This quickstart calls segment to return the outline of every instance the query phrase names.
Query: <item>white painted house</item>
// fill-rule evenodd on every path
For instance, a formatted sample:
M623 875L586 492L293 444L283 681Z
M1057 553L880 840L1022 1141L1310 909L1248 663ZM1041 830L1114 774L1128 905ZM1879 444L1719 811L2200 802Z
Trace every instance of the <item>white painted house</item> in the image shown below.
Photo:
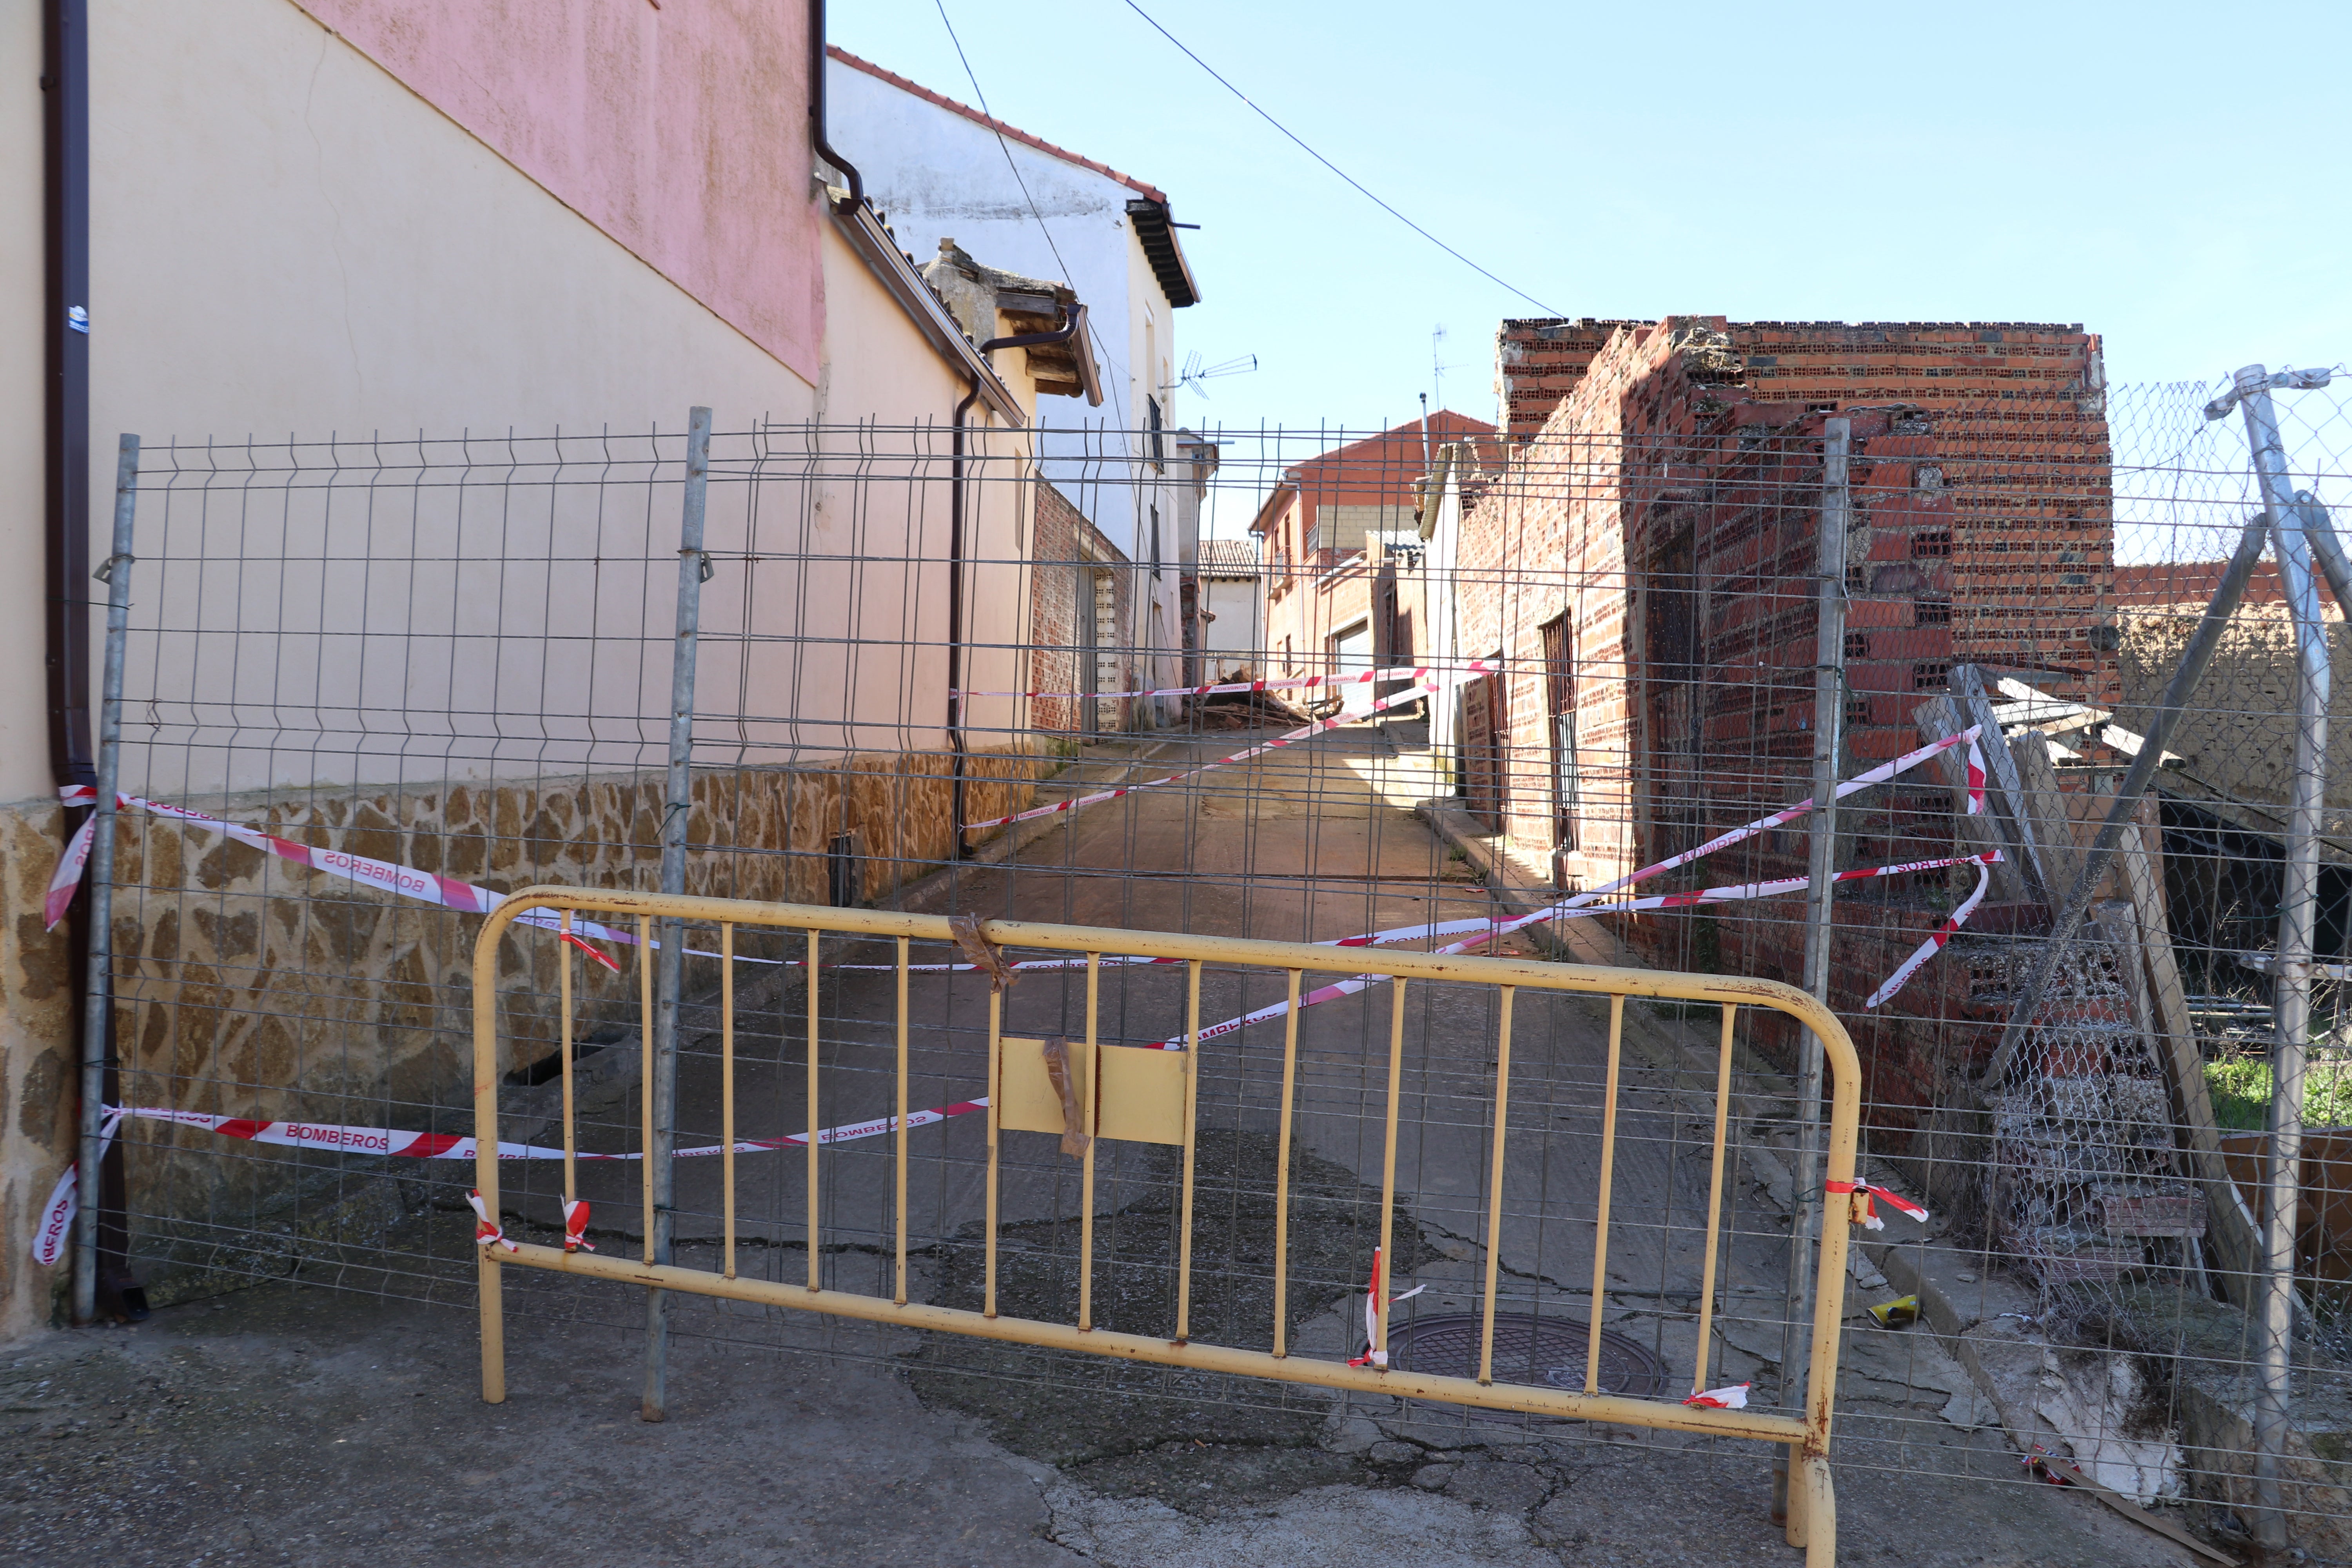
M832 142L860 169L868 196L919 261L948 241L992 267L1066 283L1086 306L1107 395L1100 408L1055 398L1037 410L1042 472L1125 557L1136 574L1135 673L1163 688L1182 681L1181 520L1188 516L1192 477L1166 418L1175 384L1174 312L1199 300L1165 192L993 118L837 48L828 48L827 89Z
M1205 679L1221 679L1245 669L1259 677L1265 676L1265 575L1255 538L1241 540L1213 539L1202 541L1199 547L1198 595L1204 623L1202 639Z

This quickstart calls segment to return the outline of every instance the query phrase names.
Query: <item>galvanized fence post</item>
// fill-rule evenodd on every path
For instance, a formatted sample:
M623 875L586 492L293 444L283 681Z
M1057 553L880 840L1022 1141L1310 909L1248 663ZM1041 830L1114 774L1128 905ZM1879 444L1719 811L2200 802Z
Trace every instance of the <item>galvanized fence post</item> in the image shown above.
M1813 719L1811 798L1816 805L1809 818L1807 918L1801 963L1804 990L1826 1004L1836 857L1836 788L1843 742L1846 556L1851 516L1849 478L1851 420L1832 416L1824 422L1822 483L1817 542L1817 629ZM1814 1278L1811 1252L1818 1237L1822 1198L1820 1152L1823 1051L1819 1037L1810 1029L1802 1031L1797 1088L1798 1143L1787 1310L1782 1337L1781 1404L1804 1408L1808 1362L1803 1328L1812 1320ZM1776 1511L1786 1510L1789 1472L1785 1452L1775 1463Z
M691 763L700 586L711 571L704 542L711 409L700 405L690 410L681 524L664 813L660 836L659 891L669 896L684 893L688 819L691 806ZM644 1154L649 1164L651 1205L645 1218L651 1260L660 1266L673 1262L675 1173L671 1155L676 1129L678 1027L682 978L683 923L667 917L657 923L656 1005L653 1047L645 1092L650 1099L652 1138ZM648 1289L648 1336L641 1418L659 1422L666 1415L667 1331L666 1292Z
M92 837L86 881L89 902L78 1162L78 1203L72 1287L72 1313L75 1322L89 1323L96 1314L103 1101L111 996L112 890L121 727L140 437L125 433L120 439L112 541L108 560L95 575L108 585L108 601Z
M2276 961L2268 1160L2265 1180L2255 1462L2257 1539L2269 1550L2288 1545L2283 1478L2290 1419L2291 1340L2294 1304L2294 1251L2315 903L2318 892L2318 839L2325 808L2330 653L2315 577L2313 543L2291 483L2270 394L2273 377L2258 363L2235 373L2252 460L2294 629L2298 673L2295 742Z

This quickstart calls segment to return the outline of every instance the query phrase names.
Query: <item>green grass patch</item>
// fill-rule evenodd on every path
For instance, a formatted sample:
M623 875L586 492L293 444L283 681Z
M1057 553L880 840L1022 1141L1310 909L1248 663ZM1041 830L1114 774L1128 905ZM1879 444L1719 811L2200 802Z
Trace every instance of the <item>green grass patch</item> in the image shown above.
M2270 1061L2257 1057L2235 1057L2206 1063L2204 1070L2219 1128L2227 1131L2263 1131L2273 1087ZM2352 1125L2352 1062L2313 1062L2306 1068L2304 1117L2305 1125L2333 1127Z

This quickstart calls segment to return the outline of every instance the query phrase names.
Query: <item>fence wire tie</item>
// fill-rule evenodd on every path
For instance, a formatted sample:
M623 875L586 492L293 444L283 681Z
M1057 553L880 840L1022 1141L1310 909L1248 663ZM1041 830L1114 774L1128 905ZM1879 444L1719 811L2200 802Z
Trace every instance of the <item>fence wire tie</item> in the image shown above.
M95 579L102 583L110 583L112 575L118 565L135 564L136 556L125 552L109 558L91 574Z
M715 575L715 568L709 551L683 546L678 552L681 557L694 557L698 563L698 582L708 583Z

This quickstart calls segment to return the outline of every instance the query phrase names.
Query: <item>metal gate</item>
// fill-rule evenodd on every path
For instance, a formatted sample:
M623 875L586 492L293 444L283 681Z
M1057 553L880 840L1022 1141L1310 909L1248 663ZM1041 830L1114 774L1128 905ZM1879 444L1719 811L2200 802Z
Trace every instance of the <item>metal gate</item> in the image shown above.
M1803 1416L1612 1394L1601 1386L1601 1318L1620 1127L1620 1067L1628 998L1715 1005L1720 1024L1692 1393L1706 1390L1713 1358L1709 1322L1717 1309L1735 1022L1741 1008L1777 1011L1822 1040L1832 1091L1825 1173L1830 1192L1853 1190L1860 1086L1854 1047L1834 1016L1801 992L1772 982L1538 962L540 886L509 896L484 922L474 962L474 1089L484 1399L504 1400L502 1268L517 1265L648 1288L658 1356L662 1292L678 1291L1068 1352L1477 1408L1786 1445L1791 1459L1788 1536L1817 1565L1834 1561L1834 1504L1828 1460L1848 1247L1849 1205L1824 1205ZM1493 1363L1515 1004L1522 993L1609 999L1592 1241L1594 1294L1581 1388L1497 1382ZM1409 992L1421 987L1482 987L1496 1001L1485 1274L1476 1376L1442 1375L1389 1364L1391 1306L1378 1259L1393 1257ZM1368 1028L1365 1069L1384 1067L1384 1085L1363 1112L1380 1126L1378 1235L1362 1355L1343 1360L1305 1353L1290 1341L1283 1297L1296 1197L1291 1189L1304 1008L1339 990L1387 994L1385 1058ZM1196 1131L1203 1052L1252 1021L1282 1029L1273 1317L1265 1335L1251 1343L1211 1344L1192 1336ZM1097 1323L1097 1173L1105 1142L1160 1144L1180 1152L1181 1220L1172 1335L1139 1335ZM909 1299L909 1134L985 1104L984 1295L977 1310ZM1005 1135L1053 1134L1081 1165L1076 1310L1068 1322L1024 1319L997 1310ZM911 979L949 966L912 963L912 943L953 944L989 974L986 1096L934 1112L910 1111ZM893 1110L854 1131L820 1126L820 974L859 968L895 986ZM763 1140L740 1136L737 967L746 963L803 980L805 1131ZM530 1043L555 1048L550 1080L561 1079L563 1244L537 1244L504 1235L499 1156L556 1152L499 1146L499 1093ZM827 1146L875 1131L890 1135L895 1202L888 1202L887 1292L847 1289L825 1282ZM635 1155L581 1150L573 1100L581 1010L590 1000L635 1011L646 1090ZM804 1146L806 1279L755 1279L738 1272L737 1155ZM719 1147L680 1151L673 1145L680 1006L716 1007ZM593 1251L579 1202L584 1162L635 1158L642 1167L645 1249L635 1260ZM682 1267L670 1259L671 1169L684 1153L714 1153L720 1163L718 1268ZM1083 1037L1038 1039L1005 1032L1005 980L1040 966L1085 976ZM1105 1039L1102 978L1140 965L1181 966L1182 997L1138 1045ZM1201 1001L1203 973L1281 982L1285 1001L1204 1028ZM690 1002L655 993L657 943L719 963L715 990ZM598 949L635 950L634 978ZM613 972L591 984L583 950ZM1339 977L1302 995L1306 975ZM1040 954L1010 970L1007 953Z

